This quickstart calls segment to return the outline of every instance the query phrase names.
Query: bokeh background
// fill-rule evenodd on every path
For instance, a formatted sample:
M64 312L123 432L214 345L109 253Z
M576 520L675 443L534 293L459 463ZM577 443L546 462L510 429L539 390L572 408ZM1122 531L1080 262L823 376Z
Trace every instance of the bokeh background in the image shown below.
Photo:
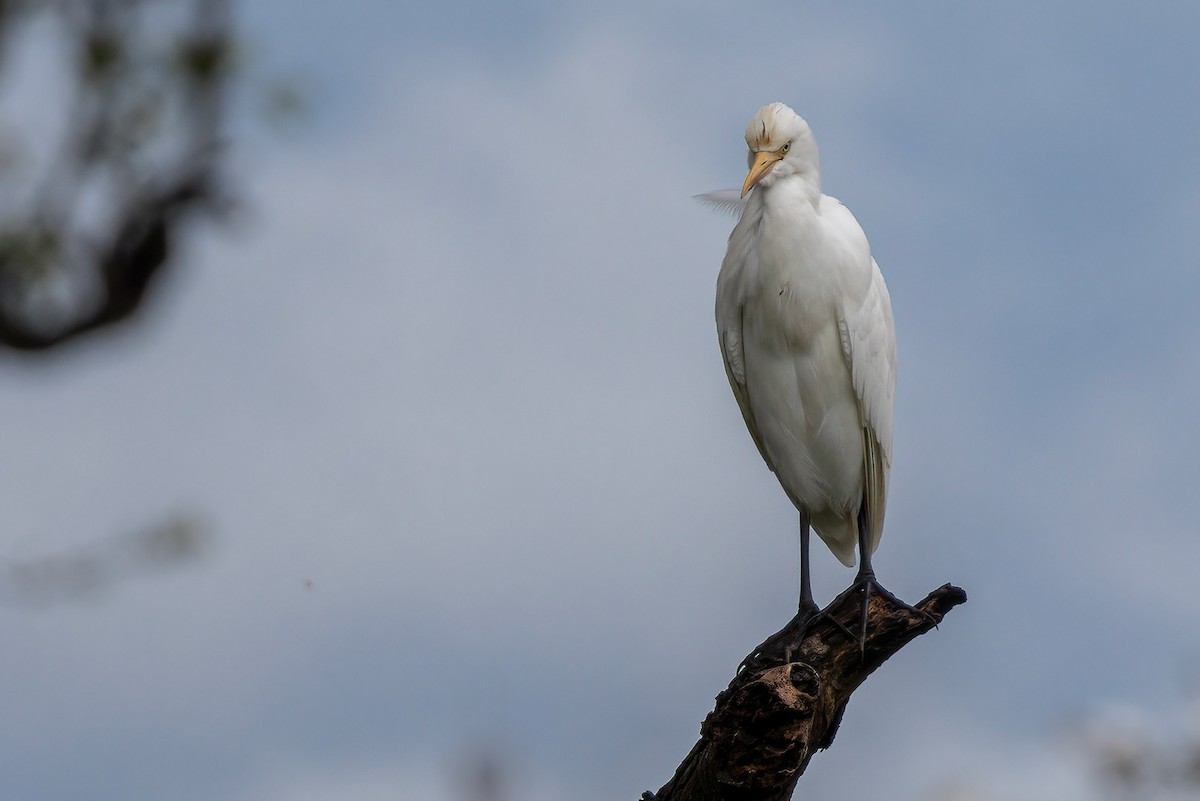
M469 778L492 764L500 796L541 800L631 799L666 782L742 655L795 611L796 517L747 435L723 374L711 317L715 278L733 220L694 202L692 194L742 183L745 122L760 105L782 99L810 120L821 148L823 187L856 212L891 287L901 358L889 523L875 565L887 587L913 602L947 580L966 588L971 601L895 658L855 695L834 748L814 760L800 787L810 797L1080 801L1096 796L1079 730L1183 738L1200 720L1187 701L1200 683L1200 614L1196 610L1200 357L1196 231L1200 212L1200 5L1182 2L648 4L297 2L247 0L235 6L248 62L289 72L307 97L307 118L285 130L263 129L246 102L230 119L228 161L244 202L230 224L196 231L137 322L37 358L0 355L0 558L10 573L61 554L92 553L162 517L208 532L194 557L170 570L131 570L71 592L0 595L0 797L17 800L285 801L470 798L488 783ZM61 87L47 30L15 44L1 112L5 126L39 136ZM814 549L817 596L828 600L853 577L822 549Z

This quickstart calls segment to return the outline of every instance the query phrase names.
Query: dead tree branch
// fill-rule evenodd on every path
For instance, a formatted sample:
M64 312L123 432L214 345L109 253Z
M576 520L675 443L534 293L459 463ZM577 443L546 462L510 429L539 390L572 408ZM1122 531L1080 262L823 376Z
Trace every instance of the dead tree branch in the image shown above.
M918 603L916 613L876 595L871 600L867 638L863 648L829 620L818 620L801 640L781 640L754 658L754 663L742 670L716 699L716 706L701 725L701 738L658 794L647 793L642 798L660 801L787 801L815 752L831 746L850 696L872 672L913 639L935 627L949 610L967 600L964 591L947 583ZM835 601L826 611L831 619L854 631L861 611L861 595L852 593Z

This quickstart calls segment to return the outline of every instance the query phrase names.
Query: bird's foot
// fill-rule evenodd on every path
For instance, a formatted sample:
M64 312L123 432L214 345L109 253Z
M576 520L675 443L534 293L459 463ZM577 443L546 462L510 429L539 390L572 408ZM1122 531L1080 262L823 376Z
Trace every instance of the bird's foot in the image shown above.
M803 638L814 619L820 613L816 610L802 607L794 618L778 631L753 648L738 667L738 673L751 668L765 667L767 663L779 660L784 664L790 662L792 652Z
M927 618L936 628L938 621L929 613L903 601L885 588L876 580L873 573L859 574L854 582L831 603L829 608L834 608L852 594L862 593L859 633L857 638L844 626L838 623L837 627L851 640L858 639L860 651L865 652L865 645L871 597L877 596L900 608Z
M818 609L814 604L801 606L793 619L780 630L769 637L753 649L738 667L738 674L748 668L763 668L772 663L786 664L790 662L794 652L814 625L822 621L827 621L845 634L849 638L853 640L854 636L849 630L826 611Z

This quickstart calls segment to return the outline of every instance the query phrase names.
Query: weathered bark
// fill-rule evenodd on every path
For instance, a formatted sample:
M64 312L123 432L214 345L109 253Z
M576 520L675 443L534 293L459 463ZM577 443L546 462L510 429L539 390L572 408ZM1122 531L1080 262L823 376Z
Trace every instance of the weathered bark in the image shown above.
M660 801L787 801L815 752L830 747L850 696L874 670L910 641L934 627L951 608L967 600L964 591L947 583L917 604L915 612L883 596L872 595L866 640L863 647L829 619L815 621L802 639L780 636L765 649L746 658L748 663L717 698L715 708L702 723L700 740L681 763L671 780L656 793L642 796ZM861 612L861 593L852 592L838 598L825 612L849 631L858 631Z

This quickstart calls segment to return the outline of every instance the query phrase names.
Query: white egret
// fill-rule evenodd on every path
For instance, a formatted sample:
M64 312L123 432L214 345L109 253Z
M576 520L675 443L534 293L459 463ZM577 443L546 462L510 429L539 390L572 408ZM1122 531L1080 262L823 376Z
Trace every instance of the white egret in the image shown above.
M843 204L821 192L817 146L808 123L782 102L760 108L746 128L749 171L737 203L741 215L731 234L717 283L716 316L720 347L729 381L754 443L799 512L801 564L800 625L804 627L819 613L812 596L809 560L810 525L840 561L853 567L856 544L860 558L856 580L849 590L863 592L862 634L865 639L867 607L872 591L895 599L876 582L870 558L882 534L891 460L896 358L894 328L888 290L859 223ZM702 196L721 206L735 203L728 192Z

